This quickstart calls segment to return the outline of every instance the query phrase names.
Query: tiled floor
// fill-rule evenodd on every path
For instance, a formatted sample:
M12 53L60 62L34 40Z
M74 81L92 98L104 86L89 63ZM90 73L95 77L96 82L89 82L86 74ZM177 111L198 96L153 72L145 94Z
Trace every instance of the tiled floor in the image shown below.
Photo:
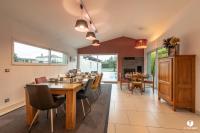
M102 81L111 81L112 82L113 81L117 81L117 72L103 72L103 76Z
M176 112L172 111L172 107L163 101L158 101L157 94L156 92L153 96L151 88L147 88L143 95L140 94L139 90L135 90L133 94L128 91L125 85L122 92L117 84L113 84L113 86L110 107L109 122L108 129L108 133L200 133L200 116L189 112L184 110L179 110ZM194 126L190 128L186 125L188 120L192 120L194 122Z

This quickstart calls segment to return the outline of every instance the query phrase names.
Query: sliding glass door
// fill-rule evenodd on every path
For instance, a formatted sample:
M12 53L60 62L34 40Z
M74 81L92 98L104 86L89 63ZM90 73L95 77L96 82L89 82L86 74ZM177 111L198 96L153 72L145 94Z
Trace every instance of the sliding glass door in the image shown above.
M90 72L95 71L99 73L103 73L103 79L101 80L105 81L110 82L108 81L115 82L117 81L117 72L118 68L117 61L117 56L116 54L110 55L88 55L84 54L86 55L80 55L79 58L79 68L80 68L82 72Z

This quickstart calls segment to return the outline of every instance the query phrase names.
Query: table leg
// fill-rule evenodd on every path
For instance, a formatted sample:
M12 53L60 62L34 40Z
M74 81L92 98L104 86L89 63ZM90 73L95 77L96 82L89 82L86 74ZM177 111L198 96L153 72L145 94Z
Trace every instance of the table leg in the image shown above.
M74 129L76 124L76 92L74 90L70 90L66 92L66 129Z
M30 104L28 95L26 91L25 92L25 96L26 106L25 104L26 112L26 121L27 125L31 125L31 123L37 111L37 109L33 108Z

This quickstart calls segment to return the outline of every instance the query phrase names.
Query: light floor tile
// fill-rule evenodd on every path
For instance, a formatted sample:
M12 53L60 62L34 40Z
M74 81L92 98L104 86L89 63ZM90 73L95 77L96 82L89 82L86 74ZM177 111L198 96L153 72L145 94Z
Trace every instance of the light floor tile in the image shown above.
M116 125L116 133L148 133L148 129L145 127L139 126L125 125Z
M148 129L149 133L182 133L182 131L180 130L171 129L159 128L148 127Z
M138 90L134 90L133 94L124 86L122 91L117 84L113 84L112 89L110 109L109 120L109 127L108 129L109 133L142 133L153 133L200 133L200 116L195 114L188 111L183 110L175 112L171 109L173 108L163 100L158 101L157 91L153 94L151 88L147 88L144 94L142 96ZM187 124L186 124L188 120L194 120L194 126L198 130L187 130Z
M150 112L136 112L130 111L128 115L130 122L132 125L147 126L152 126L159 127L159 125L156 120L155 116Z
M115 133L115 124L111 123L108 123L108 133Z
M128 114L126 111L115 111L113 112L111 113L113 114L109 114L109 121L113 123L124 124L129 124L130 123L128 117L127 113Z
M200 131L192 130L182 130L182 133L200 133Z

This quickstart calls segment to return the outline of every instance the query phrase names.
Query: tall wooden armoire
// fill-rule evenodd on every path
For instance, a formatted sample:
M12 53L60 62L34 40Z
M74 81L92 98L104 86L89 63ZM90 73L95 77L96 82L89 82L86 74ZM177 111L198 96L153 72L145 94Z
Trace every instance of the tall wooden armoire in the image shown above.
M184 108L189 109L193 112L195 112L195 55L176 55L175 57L171 57L159 59L158 64L158 95L159 101L161 97L163 99L173 106L174 111L178 108Z

